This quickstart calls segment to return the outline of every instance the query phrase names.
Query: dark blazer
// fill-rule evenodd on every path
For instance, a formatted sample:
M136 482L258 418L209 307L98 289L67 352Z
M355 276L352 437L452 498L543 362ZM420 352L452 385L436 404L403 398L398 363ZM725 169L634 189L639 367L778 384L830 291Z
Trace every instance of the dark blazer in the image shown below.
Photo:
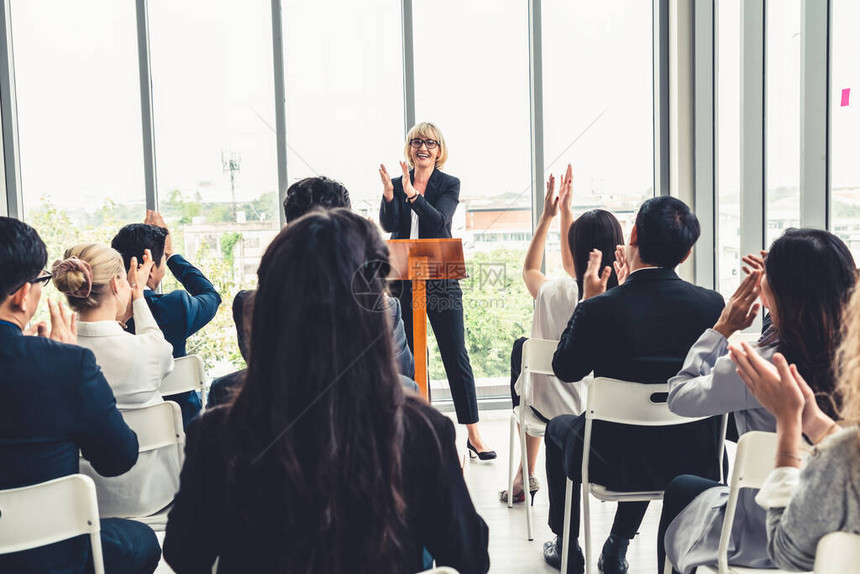
M716 322L725 303L719 293L682 281L672 269L647 268L634 272L624 284L578 304L561 338L553 360L553 370L561 381L578 381L593 371L595 376L645 383L664 383L679 371L690 348L704 331ZM720 419L714 418L676 427L658 428L642 428L595 421L593 448L614 471L612 478L615 487L661 488L677 474L689 473L719 480L717 449Z
M220 407L208 411L189 425L186 460L181 475L180 489L169 517L163 548L164 558L178 574L209 572L215 559L219 556L219 572L223 574L251 572L275 572L281 556L281 539L302 533L286 532L286 515L295 501L277 502L282 479L275 476L260 488L273 495L260 502L272 508L270 513L236 507L235 499L227 490L226 475L227 467L219 444L228 408ZM402 447L402 479L406 509L406 555L412 557L407 572L423 571L422 548L426 547L439 565L452 566L462 574L483 574L489 570L488 527L475 509L464 481L455 444L455 431L451 421L417 398L407 398L412 402L404 411L404 443ZM249 524L242 519L243 510L248 510ZM348 510L363 513L361 507ZM307 551L327 551L324 547Z
M221 298L213 285L199 270L178 254L174 254L167 261L167 266L184 288L164 294L158 294L148 289L144 291L144 297L159 327L167 340L173 347L173 357L177 358L186 356L186 340L213 319L221 302ZM181 407L184 426L203 408L200 399L194 391L169 397ZM128 322L127 330L134 334L134 324L133 319Z
M35 484L79 472L79 451L100 475L117 476L129 470L138 460L138 441L134 432L127 426L117 408L113 394L90 350L34 336L24 336L17 326L0 321L0 458L0 490ZM40 549L0 556L0 572L81 572L90 554L88 539L79 537Z
M419 238L451 238L451 223L459 201L460 183L459 179L435 169L432 173L423 196L419 195L413 203L409 203L403 190L402 176L392 179L394 190L394 197L391 202L386 202L385 197L381 200L379 221L384 230L392 233L391 239L410 239L411 223L411 212L415 211L419 218ZM414 182L414 169L409 175Z

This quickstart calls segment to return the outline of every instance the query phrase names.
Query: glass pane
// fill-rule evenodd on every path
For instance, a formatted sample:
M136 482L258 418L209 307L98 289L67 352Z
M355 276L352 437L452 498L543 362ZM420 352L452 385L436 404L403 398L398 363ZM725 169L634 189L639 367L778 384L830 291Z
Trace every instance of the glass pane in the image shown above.
M549 0L543 4L543 35L544 135L546 168L557 177L572 163L574 176L574 207L576 213L597 208L604 208L614 213L621 223L626 236L634 221L639 204L653 195L653 126L652 3L639 0L620 0L612 2L571 2L563 0ZM561 272L558 239L549 245L551 271Z
M479 396L508 394L511 345L516 338L529 334L533 303L521 279L522 260L531 235L528 22L527 3L516 0L443 0L414 3L414 23L417 121L433 121L442 130L451 154L444 170L461 180L460 206L453 225L454 237L462 237L471 279L463 282L467 346L478 385ZM430 361L435 397L447 396L447 385L436 382L446 377L435 349ZM402 156L402 143L383 159L391 169Z
M720 0L718 5L717 50L717 154L718 160L717 170L719 217L718 240L719 267L718 290L727 298L731 296L739 284L741 271L740 258L740 99L740 0Z
M779 2L766 2L766 99L765 104L766 144L766 214L767 226L765 242L767 246L782 234L786 228L799 226L800 216L799 185L800 181L800 27L801 0L784 0Z
M830 170L832 218L833 231L849 245L856 261L860 263L860 164L857 160L860 155L860 68L857 64L860 59L860 36L856 33L855 24L860 21L860 4L853 0L834 0L832 7L831 82L830 106L831 112L831 163Z
M238 5L227 0L186 0L180 3L165 0L149 0L153 94L158 176L159 206L174 236L175 249L204 271L221 293L223 302L215 319L189 342L189 352L201 354L214 374L222 374L242 365L235 339L231 304L236 291L256 285L256 271L265 248L280 229L278 200L271 25L271 4L266 0L249 0ZM169 290L181 287L168 275L163 288Z
M367 217L377 219L382 189L378 173L379 164L386 163L391 174L402 154L404 129L401 26L400 0L374 0L367 2L354 2L346 0L285 0L283 8L285 54L288 149L288 171L291 183L307 176L325 175L341 181L350 192L353 208Z
M54 0L38 2L14 0L11 5L16 79L24 218L36 228L48 245L50 261L60 257L64 250L81 241L109 242L119 226L132 221L143 221L145 205L135 12L134 3L98 0L82 3Z

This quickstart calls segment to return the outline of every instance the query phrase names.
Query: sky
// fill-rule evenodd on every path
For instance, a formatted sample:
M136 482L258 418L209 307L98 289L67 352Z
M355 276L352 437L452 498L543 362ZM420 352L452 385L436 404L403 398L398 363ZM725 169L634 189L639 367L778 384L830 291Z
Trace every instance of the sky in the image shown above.
M46 193L60 207L97 207L106 199L142 205L144 192L134 3L111 0L12 0L12 17L25 209L32 209ZM175 189L216 202L230 199L229 178L222 166L222 151L242 156L236 195L246 200L277 188L270 0L150 0L151 59L159 192ZM395 173L403 152L402 64L399 1L283 0L289 180L322 173L342 180L356 197L376 202L381 190L376 167L382 162ZM545 157L548 169L559 175L569 161L575 167L575 196L585 203L592 192L634 201L650 188L652 179L651 3L642 0L586 1L544 0L543 11ZM527 197L530 184L527 2L520 0L415 0L414 7L417 120L433 121L442 128L451 152L447 171L461 178L463 198L507 193ZM798 184L800 0L784 0L768 12L768 179L771 186ZM834 0L832 92L833 185L860 185L860 68L860 39L854 32L860 19L860 2ZM730 193L737 176L739 0L720 0L720 129L721 193ZM852 89L850 106L841 107L842 89Z

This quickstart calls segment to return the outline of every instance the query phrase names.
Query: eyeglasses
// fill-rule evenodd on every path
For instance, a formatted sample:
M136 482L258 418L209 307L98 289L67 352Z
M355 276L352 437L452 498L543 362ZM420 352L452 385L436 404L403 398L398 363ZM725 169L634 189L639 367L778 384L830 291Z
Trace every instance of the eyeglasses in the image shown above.
M423 140L420 138L415 138L409 141L412 148L419 149L422 145L422 144L426 145L427 149L435 149L438 144L438 140L429 139Z
M52 278L52 274L46 270L43 274L31 280L26 281L16 286L15 288L8 292L8 295L11 295L18 291L22 286L28 283L33 284L41 284L44 288Z
M34 284L40 283L44 288L47 284L52 278L52 273L45 271L43 275L41 275L34 279L28 282Z

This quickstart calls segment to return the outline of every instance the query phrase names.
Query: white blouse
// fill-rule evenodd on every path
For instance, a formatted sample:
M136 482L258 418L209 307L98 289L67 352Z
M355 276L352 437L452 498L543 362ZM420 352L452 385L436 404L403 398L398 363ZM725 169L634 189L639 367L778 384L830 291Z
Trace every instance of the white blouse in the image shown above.
M545 281L538 290L530 336L535 339L558 340L568 324L578 300L578 285L572 277L564 277ZM585 385L584 380L573 383L566 383L551 375L532 375L527 403L531 405L547 419L566 414L581 414L583 410ZM516 391L522 397L522 373L514 386Z
M132 305L136 334L125 332L117 321L78 322L78 345L91 350L113 392L120 410L129 410L163 403L159 388L164 377L173 370L172 345L166 341L143 297L134 300ZM91 477L96 485L100 514L103 518L146 516L157 512L169 505L178 489L180 468L177 448L168 448L141 453L135 466L126 473L117 477L101 477L85 460L81 460L81 472Z

